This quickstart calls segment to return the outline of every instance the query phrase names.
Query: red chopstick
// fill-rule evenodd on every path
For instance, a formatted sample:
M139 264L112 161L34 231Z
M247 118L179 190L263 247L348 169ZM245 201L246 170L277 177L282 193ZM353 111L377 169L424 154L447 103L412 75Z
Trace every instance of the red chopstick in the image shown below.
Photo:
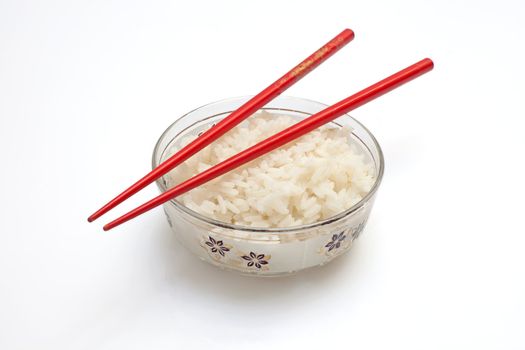
M198 138L180 150L157 167L137 182L113 199L89 217L87 221L92 222L165 174L230 130L272 100L330 57L354 38L354 33L351 29L346 29L287 73L218 123L204 133Z
M347 98L319 112L251 147L176 186L137 208L104 226L105 232L141 214L215 178L226 173L275 149L288 143L301 136L374 99L429 71L433 68L433 61L426 58Z

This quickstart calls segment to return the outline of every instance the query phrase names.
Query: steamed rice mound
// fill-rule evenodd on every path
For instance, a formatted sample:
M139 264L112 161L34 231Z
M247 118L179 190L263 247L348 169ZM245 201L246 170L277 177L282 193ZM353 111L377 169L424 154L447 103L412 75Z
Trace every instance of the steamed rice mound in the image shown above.
M237 169L188 192L177 199L187 207L205 216L228 223L254 227L288 227L311 223L331 217L349 208L361 200L370 190L375 180L375 170L373 164L351 140L351 130L333 125L322 127L284 146ZM285 115L260 112L250 118L201 151L172 171L167 178L169 188L205 170L297 122L297 120ZM181 143L183 147L196 137L186 137ZM177 149L172 149L170 153L175 153Z

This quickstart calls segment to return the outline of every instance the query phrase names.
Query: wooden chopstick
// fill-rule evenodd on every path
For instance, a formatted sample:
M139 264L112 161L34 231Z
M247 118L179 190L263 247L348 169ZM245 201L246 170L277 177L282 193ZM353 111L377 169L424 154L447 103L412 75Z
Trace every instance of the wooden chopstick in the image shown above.
M346 29L287 73L218 123L158 166L145 176L94 213L88 218L88 222L92 222L165 174L233 128L276 97L330 57L354 38L354 33L351 29Z
M296 139L301 136L374 99L433 69L432 59L426 58L402 70L319 112L249 148L195 176L165 192L153 199L104 226L105 231L109 230L148 211L153 208L236 168Z

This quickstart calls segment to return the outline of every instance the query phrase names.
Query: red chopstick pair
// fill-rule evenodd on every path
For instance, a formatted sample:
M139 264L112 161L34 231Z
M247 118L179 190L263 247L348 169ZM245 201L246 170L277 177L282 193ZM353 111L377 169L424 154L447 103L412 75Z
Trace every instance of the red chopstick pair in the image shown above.
M155 207L240 166L289 142L386 93L415 78L433 69L433 63L430 59L426 58L359 92L317 113L265 140L226 160L178 185L130 212L104 226L104 230L109 230ZM191 144L185 147L138 182L87 219L92 221L173 168L223 134L294 83L298 79L290 80L290 78L303 76L329 56L323 57L329 51L329 47L333 47L333 53L353 38L353 32L345 30L330 42L265 90L230 115ZM208 139L196 146L191 146L198 141L206 135ZM226 125L219 131L214 133L209 131L215 130L221 123ZM261 106L257 107L261 101L265 101ZM338 47L336 40L341 42ZM278 83L283 79L283 84ZM235 118L229 118L235 114ZM222 123L227 119L229 119L226 123ZM285 85L283 89L278 88ZM170 162L169 166L164 164Z

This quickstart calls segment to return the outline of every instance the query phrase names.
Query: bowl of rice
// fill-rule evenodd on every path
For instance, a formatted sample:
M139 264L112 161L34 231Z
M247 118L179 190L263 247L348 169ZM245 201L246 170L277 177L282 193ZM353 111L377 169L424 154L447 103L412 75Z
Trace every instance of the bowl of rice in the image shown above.
M164 209L169 225L183 246L203 260L221 268L250 275L271 276L290 274L307 268L325 264L349 250L366 225L384 170L384 161L381 149L373 135L360 123L347 114L332 122L286 145L184 194L164 204ZM230 131L158 180L157 185L162 192L228 158L303 119L324 109L326 105L306 99L280 96ZM250 96L224 100L206 105L189 112L169 126L157 142L153 155L153 168L246 102Z

